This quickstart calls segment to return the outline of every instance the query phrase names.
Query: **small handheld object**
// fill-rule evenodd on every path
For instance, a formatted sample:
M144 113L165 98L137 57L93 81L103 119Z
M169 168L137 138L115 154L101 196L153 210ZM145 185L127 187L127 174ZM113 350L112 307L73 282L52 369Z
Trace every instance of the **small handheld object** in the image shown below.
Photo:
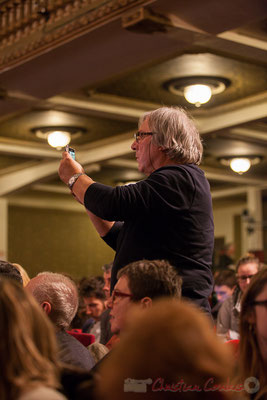
M69 147L69 146L68 144L65 148L65 151L69 153L74 160L75 160L75 150L73 148Z

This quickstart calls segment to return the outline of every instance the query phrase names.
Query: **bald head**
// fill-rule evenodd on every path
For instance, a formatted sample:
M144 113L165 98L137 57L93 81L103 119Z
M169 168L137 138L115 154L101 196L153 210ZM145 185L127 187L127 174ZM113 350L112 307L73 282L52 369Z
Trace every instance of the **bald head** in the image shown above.
M44 308L52 322L54 323L57 328L67 329L75 315L78 307L78 292L75 283L67 277L61 274L49 272L42 272L32 279L29 282L26 287L32 294L40 305Z

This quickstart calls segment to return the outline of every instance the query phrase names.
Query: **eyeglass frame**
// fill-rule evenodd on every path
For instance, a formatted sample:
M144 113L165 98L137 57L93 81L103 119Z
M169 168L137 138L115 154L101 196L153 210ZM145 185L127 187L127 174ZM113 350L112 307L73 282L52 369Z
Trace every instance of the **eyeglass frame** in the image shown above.
M262 305L266 307L267 307L267 300L261 300L257 301L254 301L250 304L253 305Z
M145 132L139 131L134 134L134 138L137 143L139 143L142 138L146 136L150 136L154 135L154 132Z
M129 298L133 298L133 295L131 294L121 292L115 289L114 289L111 295L111 298L112 304L116 298L127 298L127 297Z
M240 276L236 275L237 280L243 281L244 283L247 279L251 279L257 274L251 274L253 275L248 275Z

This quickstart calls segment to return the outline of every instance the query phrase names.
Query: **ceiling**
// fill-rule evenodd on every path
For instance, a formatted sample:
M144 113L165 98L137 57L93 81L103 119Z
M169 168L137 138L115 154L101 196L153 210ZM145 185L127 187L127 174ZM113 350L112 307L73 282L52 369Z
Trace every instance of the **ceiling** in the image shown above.
M202 166L210 182L214 198L240 196L248 185L266 189L267 185L265 178L267 169L267 2L262 0L242 0L230 1L204 0L200 2L195 0L121 1L121 8L125 4L128 8L112 14L116 1L89 1L82 3L95 4L96 10L109 3L110 15L93 26L65 39L57 37L57 43L29 53L28 57L24 56L6 64L0 63L0 196L13 199L24 194L35 196L63 196L69 192L58 179L57 172L61 152L53 149L33 132L34 128L53 126L70 126L80 128L81 133L73 136L71 144L76 150L77 158L84 166L93 179L111 185L142 179L130 148L133 134L136 130L139 116L144 112L165 105L178 105L187 109L194 118L203 138L204 156ZM226 90L213 96L210 102L198 108L186 102L181 94L174 94L168 90L168 83L195 75L205 77L221 78L229 83ZM241 176L219 163L219 158L236 155L260 155L263 161ZM12 46L8 40L8 34L2 29L0 50L9 52L18 46L15 38ZM52 10L43 24L51 24ZM69 22L65 22L59 13L63 25L68 26ZM28 39L22 35L20 41ZM2 6L9 2L1 1Z

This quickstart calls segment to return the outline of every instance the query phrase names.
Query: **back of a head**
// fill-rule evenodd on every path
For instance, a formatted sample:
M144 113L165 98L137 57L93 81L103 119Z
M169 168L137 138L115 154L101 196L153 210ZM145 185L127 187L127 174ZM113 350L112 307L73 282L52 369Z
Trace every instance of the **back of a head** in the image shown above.
M139 127L143 121L148 118L149 128L153 132L152 141L155 145L162 147L169 158L174 160L181 164L191 163L194 164L200 164L202 158L203 148L201 141L200 135L193 121L183 109L178 107L162 107L146 113L140 118Z
M23 283L24 288L29 283L30 279L30 278L28 274L24 268L19 264L15 263L13 263L13 265L20 273L22 277Z
M144 297L149 297L152 299L163 297L170 297L181 298L181 290L182 280L175 268L166 260L141 260L129 264L120 270L117 275L118 279L122 276L127 276L129 285L132 295L132 300L136 301L140 300Z
M13 280L17 282L22 285L23 283L22 275L21 274L17 268L11 263L3 260L0 260L0 277L2 277Z
M28 283L27 287L40 305L44 302L49 302L51 305L51 310L49 317L56 327L66 330L69 326L76 313L78 306L78 294L75 282L66 276L61 274L50 272L41 272Z
M33 297L19 284L10 280L2 279L0 282L0 335L1 339L0 344L0 367L1 371L0 394L1 400L13 399L17 399L21 391L28 389L33 385L41 384L53 387L57 387L57 345L52 324L42 310Z
M198 309L191 305L180 301L163 299L157 302L151 307L134 313L130 315L127 329L121 337L121 340L100 371L101 378L99 390L104 399L140 399L137 393L127 393L123 391L125 381L129 378L133 380L142 380L151 379L146 399L168 399L172 394L175 399L175 394L163 389L168 384L175 386L181 379L187 386L192 385L201 388L201 391L190 391L178 394L181 398L194 399L205 399L210 398L210 393L205 393L205 385L210 387L225 382L230 375L233 363L229 350L216 336L207 318ZM217 394L213 394L215 399Z

